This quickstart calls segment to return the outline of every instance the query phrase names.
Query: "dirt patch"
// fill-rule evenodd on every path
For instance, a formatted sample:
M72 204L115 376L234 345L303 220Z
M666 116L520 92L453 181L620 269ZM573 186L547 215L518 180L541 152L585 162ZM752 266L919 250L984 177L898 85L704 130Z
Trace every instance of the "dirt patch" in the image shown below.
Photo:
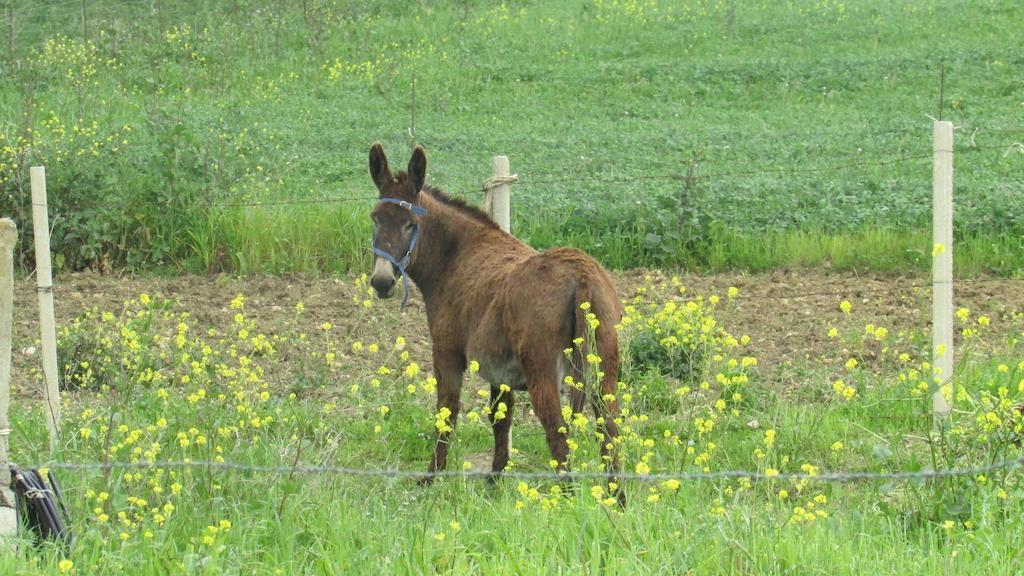
M801 269L752 274L722 274L710 276L681 275L682 282L695 294L718 294L724 300L729 286L740 289L740 297L725 307L723 322L728 330L737 336L745 334L752 338L751 352L758 357L763 382L776 387L786 388L800 383L792 381L802 372L791 369L800 365L839 365L848 359L850 352L828 336L829 326L852 326L860 329L869 323L886 328L891 335L929 330L931 325L931 280L927 277L845 272L837 273L821 269ZM1013 325L1020 330L1020 320L1015 318L1024 310L1024 282L1020 279L976 278L956 283L955 306L969 308L972 320L983 314L991 318L991 328L984 331L993 338L974 344L981 347L997 344ZM665 272L637 270L617 275L621 293L628 295L648 277L655 281L665 277ZM839 307L844 300L852 304L852 314L845 316ZM961 344L958 333L956 346Z
M411 355L429 369L430 345L422 302L414 293L404 313L399 313L397 298L365 308L361 302L369 296L356 290L355 276L324 278L305 276L267 277L198 276L161 277L115 277L86 273L61 275L56 281L55 294L58 326L65 325L92 306L119 313L125 301L137 298L141 293L158 294L177 300L183 310L189 310L198 329L222 325L233 313L228 305L236 294L246 295L245 311L267 335L297 330L314 333L329 321L340 342L356 338L368 343L392 341L398 333L406 337ZM777 271L760 274L726 274L703 276L679 274L688 294L724 295L731 285L740 289L740 297L729 304L723 320L732 334L752 337L751 351L759 358L762 373L769 383L786 386L786 367L807 360L832 360L843 354L827 336L828 324L843 321L838 303L847 299L854 306L855 318L885 326L894 334L902 330L928 327L930 316L929 280L925 277L845 273L816 270ZM1002 279L977 279L956 285L957 305L991 317L994 333L1012 321L1014 314L1024 310L1024 281ZM13 386L17 394L33 391L31 371L38 366L39 355L24 352L38 345L37 307L33 282L24 280L16 283ZM636 270L613 275L622 298L631 298L642 285L667 279L668 273L657 270ZM342 360L350 365L352 373L374 369L343 353ZM295 306L302 301L306 312L297 316Z

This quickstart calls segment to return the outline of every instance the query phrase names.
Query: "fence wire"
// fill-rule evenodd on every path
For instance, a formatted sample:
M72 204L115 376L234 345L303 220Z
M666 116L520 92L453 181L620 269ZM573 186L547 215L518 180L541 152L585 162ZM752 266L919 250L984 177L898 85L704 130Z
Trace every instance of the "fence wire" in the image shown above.
M1005 470L1014 471L1024 465L1024 455L982 466L913 471L884 472L840 471L815 474L782 472L773 474L757 471L729 470L702 472L671 472L643 474L624 472L617 473L586 471L575 471L564 473L509 470L501 473L502 477L525 480L542 480L593 479L650 483L670 480L687 481L747 479L753 481L806 481L837 483L888 480L927 480L988 474ZM86 463L54 462L32 466L37 469L80 471L109 471L115 469L180 469L267 474L310 474L397 479L433 477L442 478L484 479L492 477L491 472L468 470L448 470L431 473L393 468L389 469L371 469L326 465L298 465L294 466L249 464L209 461L147 461L129 462L118 461L102 463Z
M786 292L773 292L757 293L743 292L735 299L739 301L769 299L774 300L797 299L821 297L836 297L851 298L869 294L891 294L903 292L913 293L928 290L933 286L932 282L905 284L889 284L872 287L854 287L846 290ZM123 299L125 294L101 287L87 287L63 286L56 284L52 289L55 293L67 296L77 295L104 296ZM1024 278L967 278L954 280L953 285L972 286L1014 284L1024 283ZM284 309L288 307L277 302L262 303L250 300L246 302L247 308L263 309L276 307ZM681 302L704 300L713 295L712 291L705 294L673 299ZM339 308L337 301L321 304L303 301L306 307L318 307ZM181 296L186 293L179 291L175 296ZM689 291L696 291L696 288L687 287Z

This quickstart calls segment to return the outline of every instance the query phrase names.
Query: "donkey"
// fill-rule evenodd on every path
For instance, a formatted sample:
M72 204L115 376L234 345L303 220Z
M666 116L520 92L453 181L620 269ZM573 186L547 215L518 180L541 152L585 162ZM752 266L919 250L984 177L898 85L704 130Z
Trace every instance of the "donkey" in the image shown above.
M619 405L616 395L619 354L616 325L622 317L620 302L607 272L592 258L579 250L560 248L539 252L502 230L484 212L425 184L427 161L423 148L416 146L406 170L393 174L379 142L369 149L369 173L380 194L372 213L374 266L370 284L381 299L393 296L400 275L407 295L410 278L422 293L432 342L433 367L437 383L437 409L450 411L449 426L440 426L425 482L446 467L449 437L457 422L463 376L469 361L477 360L481 376L490 384L491 420L495 443L491 477L494 481L508 465L515 390L528 392L535 413L542 425L558 472L569 473L567 427L562 413L559 391L570 372L577 383L584 380L586 356L595 350L600 359L600 389L570 392L573 411L579 412L589 398L602 437L601 452L611 482L620 469L617 448ZM590 329L585 305L597 319L596 328ZM502 417L494 407L504 401L507 416ZM620 487L616 489L620 503L625 501ZM573 349L571 360L565 350Z

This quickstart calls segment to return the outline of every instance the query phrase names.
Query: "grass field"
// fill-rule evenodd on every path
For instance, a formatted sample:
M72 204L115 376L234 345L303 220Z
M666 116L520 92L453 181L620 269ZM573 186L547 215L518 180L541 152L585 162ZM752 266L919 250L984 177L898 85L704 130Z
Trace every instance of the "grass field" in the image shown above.
M824 344L788 363L734 329L739 311L757 302L728 289L688 305L679 301L680 282L657 275L623 292L633 307L623 329L630 350L652 346L651 326L672 330L680 342L663 344L672 358L690 357L663 372L631 362L622 374L624 468L631 473L693 473L745 470L769 479L623 481L630 504L620 510L599 482L585 479L569 486L548 480L507 478L493 487L480 479L444 478L425 488L410 478L387 478L387 470L422 471L432 447L432 430L445 420L436 415L426 350L408 320L365 299L360 281L332 284L345 295L332 315L280 297L252 299L229 294L192 312L154 293L138 294L122 308L95 309L66 324L59 337L66 384L62 460L72 462L190 460L280 467L277 473L170 467L59 472L78 541L69 554L22 545L17 554L0 553L4 574L345 574L350 573L621 574L876 574L1019 573L1022 568L1022 479L1018 468L940 479L838 482L771 478L777 474L802 473L814 476L837 471L895 472L983 466L1019 456L1023 316L1010 310L988 316L985 308L959 312L958 327L963 333L953 419L938 433L931 428L927 337L914 324L865 314L882 301L833 302L808 324L792 320L792 329L815 334ZM492 444L487 415L483 382L470 373L450 462L453 471L488 469ZM512 473L550 471L543 433L524 401L507 416L515 419ZM22 399L13 415L14 458L23 464L48 460L41 410ZM584 472L600 469L592 419L572 418L573 470ZM286 472L295 465L380 470L384 477ZM270 302L280 307L284 322L266 316Z
M633 574L1024 574L1024 486L1019 466L947 477L836 482L813 479L834 471L893 473L981 467L1020 457L1024 392L1024 304L1016 277L1024 270L1022 5L987 0L742 2L736 1L276 1L0 0L0 207L22 230L18 264L32 271L28 166L47 165L60 314L78 306L88 311L59 323L65 425L59 455L47 453L34 325L17 306L12 459L20 464L177 461L173 466L58 471L77 537L69 552L49 545L0 550L0 574ZM437 429L451 424L435 408L423 314L415 296L406 315L372 298L358 272L369 270L370 211L375 193L367 175L367 150L378 139L398 164L415 142L428 149L430 183L476 202L494 154L506 154L520 179L513 187L513 233L538 248L566 244L584 248L612 269L653 268L615 276L630 313L623 325L622 450L628 507L616 507L602 481L507 477L493 486L477 478L450 477L423 488L403 474L424 471ZM972 283L958 282L957 367L951 419L932 422L926 271L930 264L931 121L940 111L956 124L957 276L983 275ZM487 470L492 446L488 414L507 412L485 400L479 376L468 374L450 464L454 472ZM523 398L513 410L513 474L551 471L544 435ZM593 419L569 418L573 470L600 470ZM740 270L726 282L694 276L681 282L656 269ZM376 476L289 471L298 465L380 471ZM643 476L737 471L751 476L702 479ZM82 269L141 272L140 277L67 273ZM221 468L185 462L270 467L274 471ZM22 279L18 303L35 293Z
M783 265L923 269L929 264L931 118L940 115L940 68L945 65L942 114L958 126L956 165L958 264L962 273L1019 273L1022 265L1021 102L1020 5L989 1L759 3L732 1L383 2L327 1L139 2L6 0L11 26L2 26L7 54L0 65L0 170L3 210L27 230L27 165L47 165L58 263L68 268L338 272L365 263L372 189L365 172L368 144L380 139L394 157L403 157L414 140L427 148L432 183L477 201L493 155L506 154L522 180L513 190L513 228L534 246L576 244L616 269L643 265L761 269Z

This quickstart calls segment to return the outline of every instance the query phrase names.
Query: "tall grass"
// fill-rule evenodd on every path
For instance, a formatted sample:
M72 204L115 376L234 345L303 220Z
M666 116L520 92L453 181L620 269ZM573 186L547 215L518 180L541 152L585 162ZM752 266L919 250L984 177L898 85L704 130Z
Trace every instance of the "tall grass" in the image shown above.
M369 219L344 205L326 204L315 208L302 207L292 208L269 207L216 209L207 213L207 218L190 231L184 266L195 271L238 271L245 274L296 272L312 273L345 270L353 266L363 270L368 269L370 258L366 245L370 232Z
M341 245L366 245L365 228L339 230L322 220L322 213L341 209L357 222L369 205L333 200L373 195L366 173L366 151L378 139L399 159L415 139L429 151L431 183L475 201L492 155L505 154L523 181L512 190L516 232L539 246L571 244L585 248L611 266L760 267L832 259L888 268L914 267L921 261L910 242L884 241L893 251L839 246L871 229L921 237L930 227L930 116L937 116L939 68L946 66L944 116L958 125L956 160L957 234L993 248L964 252L964 270L1012 273L1021 270L1022 205L1018 78L1022 62L1014 47L1022 7L1012 3L938 1L909 5L873 0L858 3L652 2L601 1L425 3L324 0L296 3L249 0L227 3L89 1L88 40L83 39L80 5L13 0L15 50L0 61L0 207L28 229L27 166L44 163L48 169L58 262L73 270L108 263L134 269L343 270L359 263L353 250L328 251L321 235L332 234ZM252 230L211 232L207 204L325 200L324 205L286 205L233 221ZM268 249L270 234L292 255ZM831 248L795 249L794 239ZM32 251L26 241L18 252L26 265ZM758 244L776 257L752 254Z

